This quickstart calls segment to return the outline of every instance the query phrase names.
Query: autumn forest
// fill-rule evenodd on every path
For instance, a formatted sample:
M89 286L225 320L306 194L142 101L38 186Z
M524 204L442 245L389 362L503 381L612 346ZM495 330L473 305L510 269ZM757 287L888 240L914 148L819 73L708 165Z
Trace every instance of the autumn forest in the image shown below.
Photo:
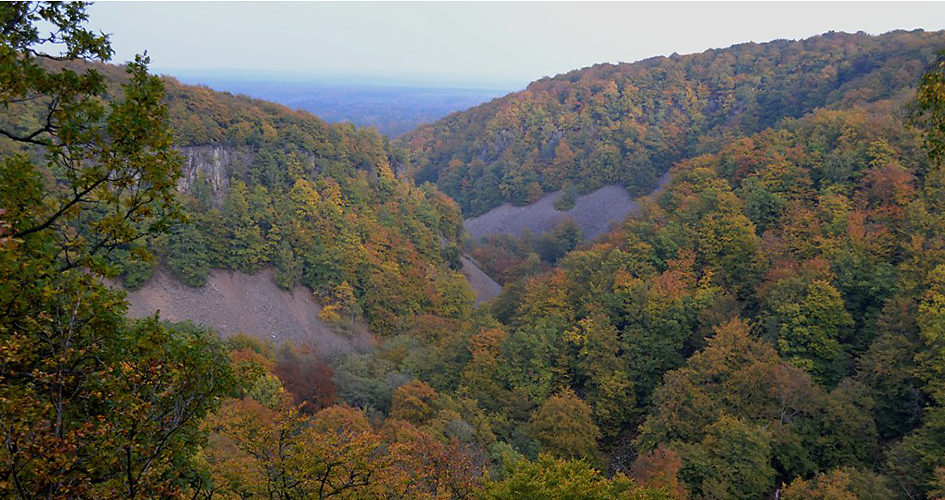
M527 88L416 128L395 139L349 123L330 123L304 111L154 75L146 55L117 65L110 37L87 28L87 3L4 2L0 4L0 489L3 498L380 499L558 500L945 499L945 32L838 33L589 67L532 82ZM127 297L164 273L187 288L208 289L219 270L255 277L269 272L279 291L305 293L337 347L244 332L225 335L198 321L168 321L160 312L132 319ZM639 206L602 236L589 239L571 218L543 233L470 238L463 222L501 206L523 207L559 192L554 209L567 212L579 197L611 184L623 186ZM481 297L468 276L473 263L502 288L492 300ZM206 150L234 160L205 162Z

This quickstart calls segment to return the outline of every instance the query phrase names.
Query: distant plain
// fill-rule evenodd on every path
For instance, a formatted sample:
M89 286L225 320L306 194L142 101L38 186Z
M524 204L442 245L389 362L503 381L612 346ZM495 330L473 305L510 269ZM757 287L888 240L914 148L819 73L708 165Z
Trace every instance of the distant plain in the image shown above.
M459 88L443 86L432 86L417 82L380 82L362 81L355 82L323 80L283 79L276 77L209 77L183 74L174 76L183 83L205 85L215 90L272 101L294 109L302 109L332 123L348 121L358 126L375 128L383 135L395 138L425 123L431 123L453 112L465 110L506 94L515 88Z

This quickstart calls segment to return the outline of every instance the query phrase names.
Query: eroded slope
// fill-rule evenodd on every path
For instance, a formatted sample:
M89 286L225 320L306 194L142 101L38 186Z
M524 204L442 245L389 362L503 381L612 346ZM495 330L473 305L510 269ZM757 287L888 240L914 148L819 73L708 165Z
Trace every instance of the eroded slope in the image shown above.
M173 321L188 320L211 327L225 336L243 333L278 344L284 341L307 344L326 354L345 352L368 345L371 338L364 327L356 327L342 335L318 317L321 307L312 300L312 292L306 287L298 284L292 292L280 289L273 281L271 270L265 269L253 275L223 270L211 270L203 287L188 287L159 267L150 281L137 290L128 293L129 317L143 317L159 311L161 318Z
M637 208L637 202L621 185L609 185L582 196L578 197L573 208L566 211L558 211L553 205L562 195L561 190L548 194L533 204L522 206L516 206L506 203L480 216L469 218L464 221L464 226L472 238L477 242L483 237L495 234L508 234L519 237L525 229L537 235L550 231L567 217L572 218L580 227L586 239L595 239L608 231L613 223L622 221ZM659 179L658 187L653 193L661 192L669 177L667 173Z

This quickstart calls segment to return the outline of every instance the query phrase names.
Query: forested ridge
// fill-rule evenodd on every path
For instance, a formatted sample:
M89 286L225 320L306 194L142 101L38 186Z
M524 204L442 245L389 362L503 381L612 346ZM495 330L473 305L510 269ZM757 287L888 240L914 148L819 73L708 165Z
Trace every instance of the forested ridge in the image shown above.
M167 81L169 123L179 145L221 144L249 147L253 160L229 171L230 185L221 202L215 204L206 179L198 177L182 200L193 223L172 233L157 255L165 255L169 268L190 285L200 284L209 268L229 268L252 274L262 266L273 266L277 282L287 289L300 282L315 291L328 307L329 319L365 317L375 333L403 332L414 315L429 311L451 317L465 314L471 294L459 271L459 244L462 228L457 205L431 185L418 186L394 172L404 169L405 153L375 131L344 124L330 125L307 113L290 111L282 106Z
M525 89L419 128L401 138L413 151L415 176L420 181L432 181L457 201L466 217L478 215L502 203L526 204L537 200L544 192L573 188L585 193L607 184L621 183L634 195L650 193L658 177L680 159L714 151L731 138L764 130L786 117L796 118L822 106L835 109L909 95L945 39L943 32L899 31L880 35L832 33L797 41L780 40L762 44L748 43L696 54L658 57L632 63L600 64L534 82Z
M641 201L641 211L598 241L584 242L569 223L542 237L494 240L483 248L506 287L495 301L474 310L462 280L449 269L458 256L461 222L457 205L430 185L420 186L393 173L412 170L404 153L372 132L334 125L266 103L176 84L148 74L146 57L122 67L61 64L35 50L48 35L65 44L65 59L109 60L109 40L84 29L85 5L74 3L0 3L0 102L4 107L0 195L0 492L11 498L77 498L626 499L945 499L945 54L934 60L935 34L830 35L799 43L823 48L822 59L838 61L878 41L901 48L877 59L901 63L903 82L891 84L892 62L873 79L850 80L835 102L781 107L782 116L741 128L708 129L706 147L681 152L665 191ZM307 283L340 325L363 316L378 338L372 349L325 358L313 346L276 345L242 335L223 340L201 326L124 318L124 295L103 285L101 277L122 274L127 282L144 279L156 261L197 285L211 266L252 272L268 264L283 284ZM200 177L179 194L184 148L206 144L246 148L253 156L219 193Z
M462 221L456 204L432 185L418 186L394 172L405 169L406 153L372 129L358 129L349 124L329 124L306 112L294 111L274 103L180 83L170 77L162 77L169 133L175 149L210 148L232 153L234 160L220 166L191 164L178 197L183 222L164 232L116 248L105 257L126 287L135 288L148 281L156 265L165 265L178 279L192 287L204 284L210 269L230 269L252 274L267 266L272 267L277 284L289 290L301 282L315 292L327 321L344 328L363 317L375 332L385 334L404 331L414 315L429 312L456 317L469 307L470 292L458 270ZM109 95L118 95L118 84L128 77L118 65L51 61L46 66L72 68L80 72L93 68L107 78ZM41 117L43 110L31 104L21 107L28 118ZM138 258L146 248L154 258Z

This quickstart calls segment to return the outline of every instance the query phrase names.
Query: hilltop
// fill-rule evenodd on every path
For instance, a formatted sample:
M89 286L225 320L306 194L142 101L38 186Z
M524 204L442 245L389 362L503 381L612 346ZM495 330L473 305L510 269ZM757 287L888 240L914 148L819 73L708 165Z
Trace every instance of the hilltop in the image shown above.
M406 174L406 153L374 130L360 129L350 124L330 124L307 112L291 110L279 104L190 85L165 77L165 104L174 147L181 155L181 176L177 184L180 206L188 222L174 226L171 233L117 247L108 257L127 288L147 287L155 266L161 265L185 285L202 287L213 269L233 270L250 276L268 268L277 285L288 292L303 284L318 302L321 319L339 329L364 321L376 335L394 334L407 328L416 314L429 314L455 317L472 307L474 296L463 275L459 243L463 229L457 205L431 185L417 186ZM127 77L120 66L72 62L72 67L92 67L106 76L114 92ZM146 261L136 257L145 246L153 251L157 259ZM266 338L269 332L251 332Z
M797 41L780 40L762 44L748 43L697 54L656 57L633 63L600 64L532 82L526 89L450 116L406 134L401 142L413 152L411 172L418 182L432 181L459 204L465 217L477 216L505 202L521 205L537 201L545 193L572 187L585 194L612 182L624 185L632 196L649 193L658 178L679 160L713 152L731 138L758 132L789 118L798 118L818 108L845 109L891 99L900 102L914 94L916 83L945 41L945 32L897 31L881 35L831 33Z
M17 498L296 498L466 500L559 499L591 500L940 499L945 493L945 56L945 33L829 34L797 42L779 41L618 65L600 65L533 83L528 89L416 131L401 142L273 104L151 76L144 56L122 67L53 62L35 49L51 38L67 45L63 59L109 59L109 37L84 30L85 3L0 3L0 105L0 280L0 415L3 419L0 492ZM475 249L465 240L464 223L519 232L485 237ZM615 224L600 224L628 206L631 216ZM118 276L131 293L106 286ZM527 229L556 224L539 237ZM531 218L511 225L501 214Z

